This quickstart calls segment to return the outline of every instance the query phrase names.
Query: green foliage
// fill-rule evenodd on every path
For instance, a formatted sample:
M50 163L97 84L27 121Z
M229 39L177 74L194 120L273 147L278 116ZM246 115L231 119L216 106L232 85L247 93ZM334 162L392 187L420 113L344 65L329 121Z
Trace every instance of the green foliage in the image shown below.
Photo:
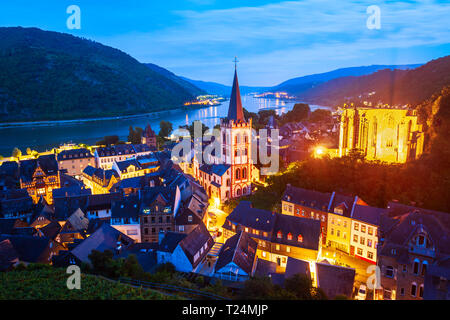
M173 299L173 297L168 296L156 291L148 289L140 289L117 283L112 281L108 281L92 275L81 274L81 289L68 290L66 283L69 275L67 274L65 269L48 266L43 267L39 266L30 265L27 267L21 267L9 272L0 272L0 300L122 300L126 299L143 300L150 300Z
M88 40L61 33L43 31L35 28L0 28L0 89L0 103L2 107L1 121L57 120L109 116L129 115L178 108L186 101L195 99L190 90L173 80L153 70L119 50Z
M160 130L158 135L162 138L166 138L170 135L173 130L172 124L171 122L162 120L160 123Z
M133 144L140 144L141 142L143 131L143 129L139 127L136 127L134 130L132 126L130 126L129 129L128 141L132 143Z
M311 122L316 123L323 122L327 123L332 121L332 115L330 110L326 109L315 109L311 114L308 120Z
M310 108L308 104L300 103L296 103L293 108L293 109L284 114L280 117L279 121L281 125L286 123L293 122L297 122L305 120L309 117L310 113Z
M12 152L12 155L10 155L14 158L20 158L22 155L22 153L20 149L16 147L15 147Z
M110 146L115 144L119 144L120 143L119 138L117 135L114 135L110 136L106 136L101 140L96 143L98 145L103 145Z
M155 272L165 272L170 274L174 274L176 271L175 267L172 263L168 262L167 263L161 264L159 264L155 270Z

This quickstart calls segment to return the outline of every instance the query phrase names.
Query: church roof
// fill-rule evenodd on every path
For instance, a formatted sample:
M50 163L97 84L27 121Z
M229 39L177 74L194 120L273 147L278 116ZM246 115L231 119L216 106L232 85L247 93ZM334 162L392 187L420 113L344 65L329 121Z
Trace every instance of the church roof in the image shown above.
M228 113L228 117L226 117L230 120L241 121L245 121L243 110L240 93L236 68L235 71L233 84L230 101Z

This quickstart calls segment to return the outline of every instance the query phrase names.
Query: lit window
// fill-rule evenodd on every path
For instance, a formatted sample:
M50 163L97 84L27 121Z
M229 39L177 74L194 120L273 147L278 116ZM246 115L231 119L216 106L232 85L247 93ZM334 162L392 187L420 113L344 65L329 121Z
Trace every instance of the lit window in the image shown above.
M360 224L356 223L354 225L354 230L359 231L359 225Z
M292 240L292 234L290 233L288 233L287 238L288 240Z
M277 238L281 239L282 238L282 234L281 231L278 231L277 236Z
M365 225L361 225L361 232L365 233L366 231L366 226Z
M301 234L297 236L299 237L297 238L298 242L302 243L303 241L303 237Z

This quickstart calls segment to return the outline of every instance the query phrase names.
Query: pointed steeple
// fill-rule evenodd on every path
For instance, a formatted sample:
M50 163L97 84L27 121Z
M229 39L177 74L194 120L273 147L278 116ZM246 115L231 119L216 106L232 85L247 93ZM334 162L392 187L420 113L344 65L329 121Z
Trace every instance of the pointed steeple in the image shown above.
M245 121L243 110L240 93L237 74L236 65L235 66L235 71L233 84L230 101L229 105L228 116L227 118L230 120L239 121Z

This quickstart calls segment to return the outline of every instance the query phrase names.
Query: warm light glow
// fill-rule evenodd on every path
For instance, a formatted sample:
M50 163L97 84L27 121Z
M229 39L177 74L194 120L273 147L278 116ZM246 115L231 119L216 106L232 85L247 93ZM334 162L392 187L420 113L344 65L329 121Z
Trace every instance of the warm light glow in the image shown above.
M214 198L214 204L216 208L219 208L221 203L219 198Z
M318 146L314 149L314 153L315 157L320 157L324 155L325 155L326 151L326 148L325 148L321 146Z

